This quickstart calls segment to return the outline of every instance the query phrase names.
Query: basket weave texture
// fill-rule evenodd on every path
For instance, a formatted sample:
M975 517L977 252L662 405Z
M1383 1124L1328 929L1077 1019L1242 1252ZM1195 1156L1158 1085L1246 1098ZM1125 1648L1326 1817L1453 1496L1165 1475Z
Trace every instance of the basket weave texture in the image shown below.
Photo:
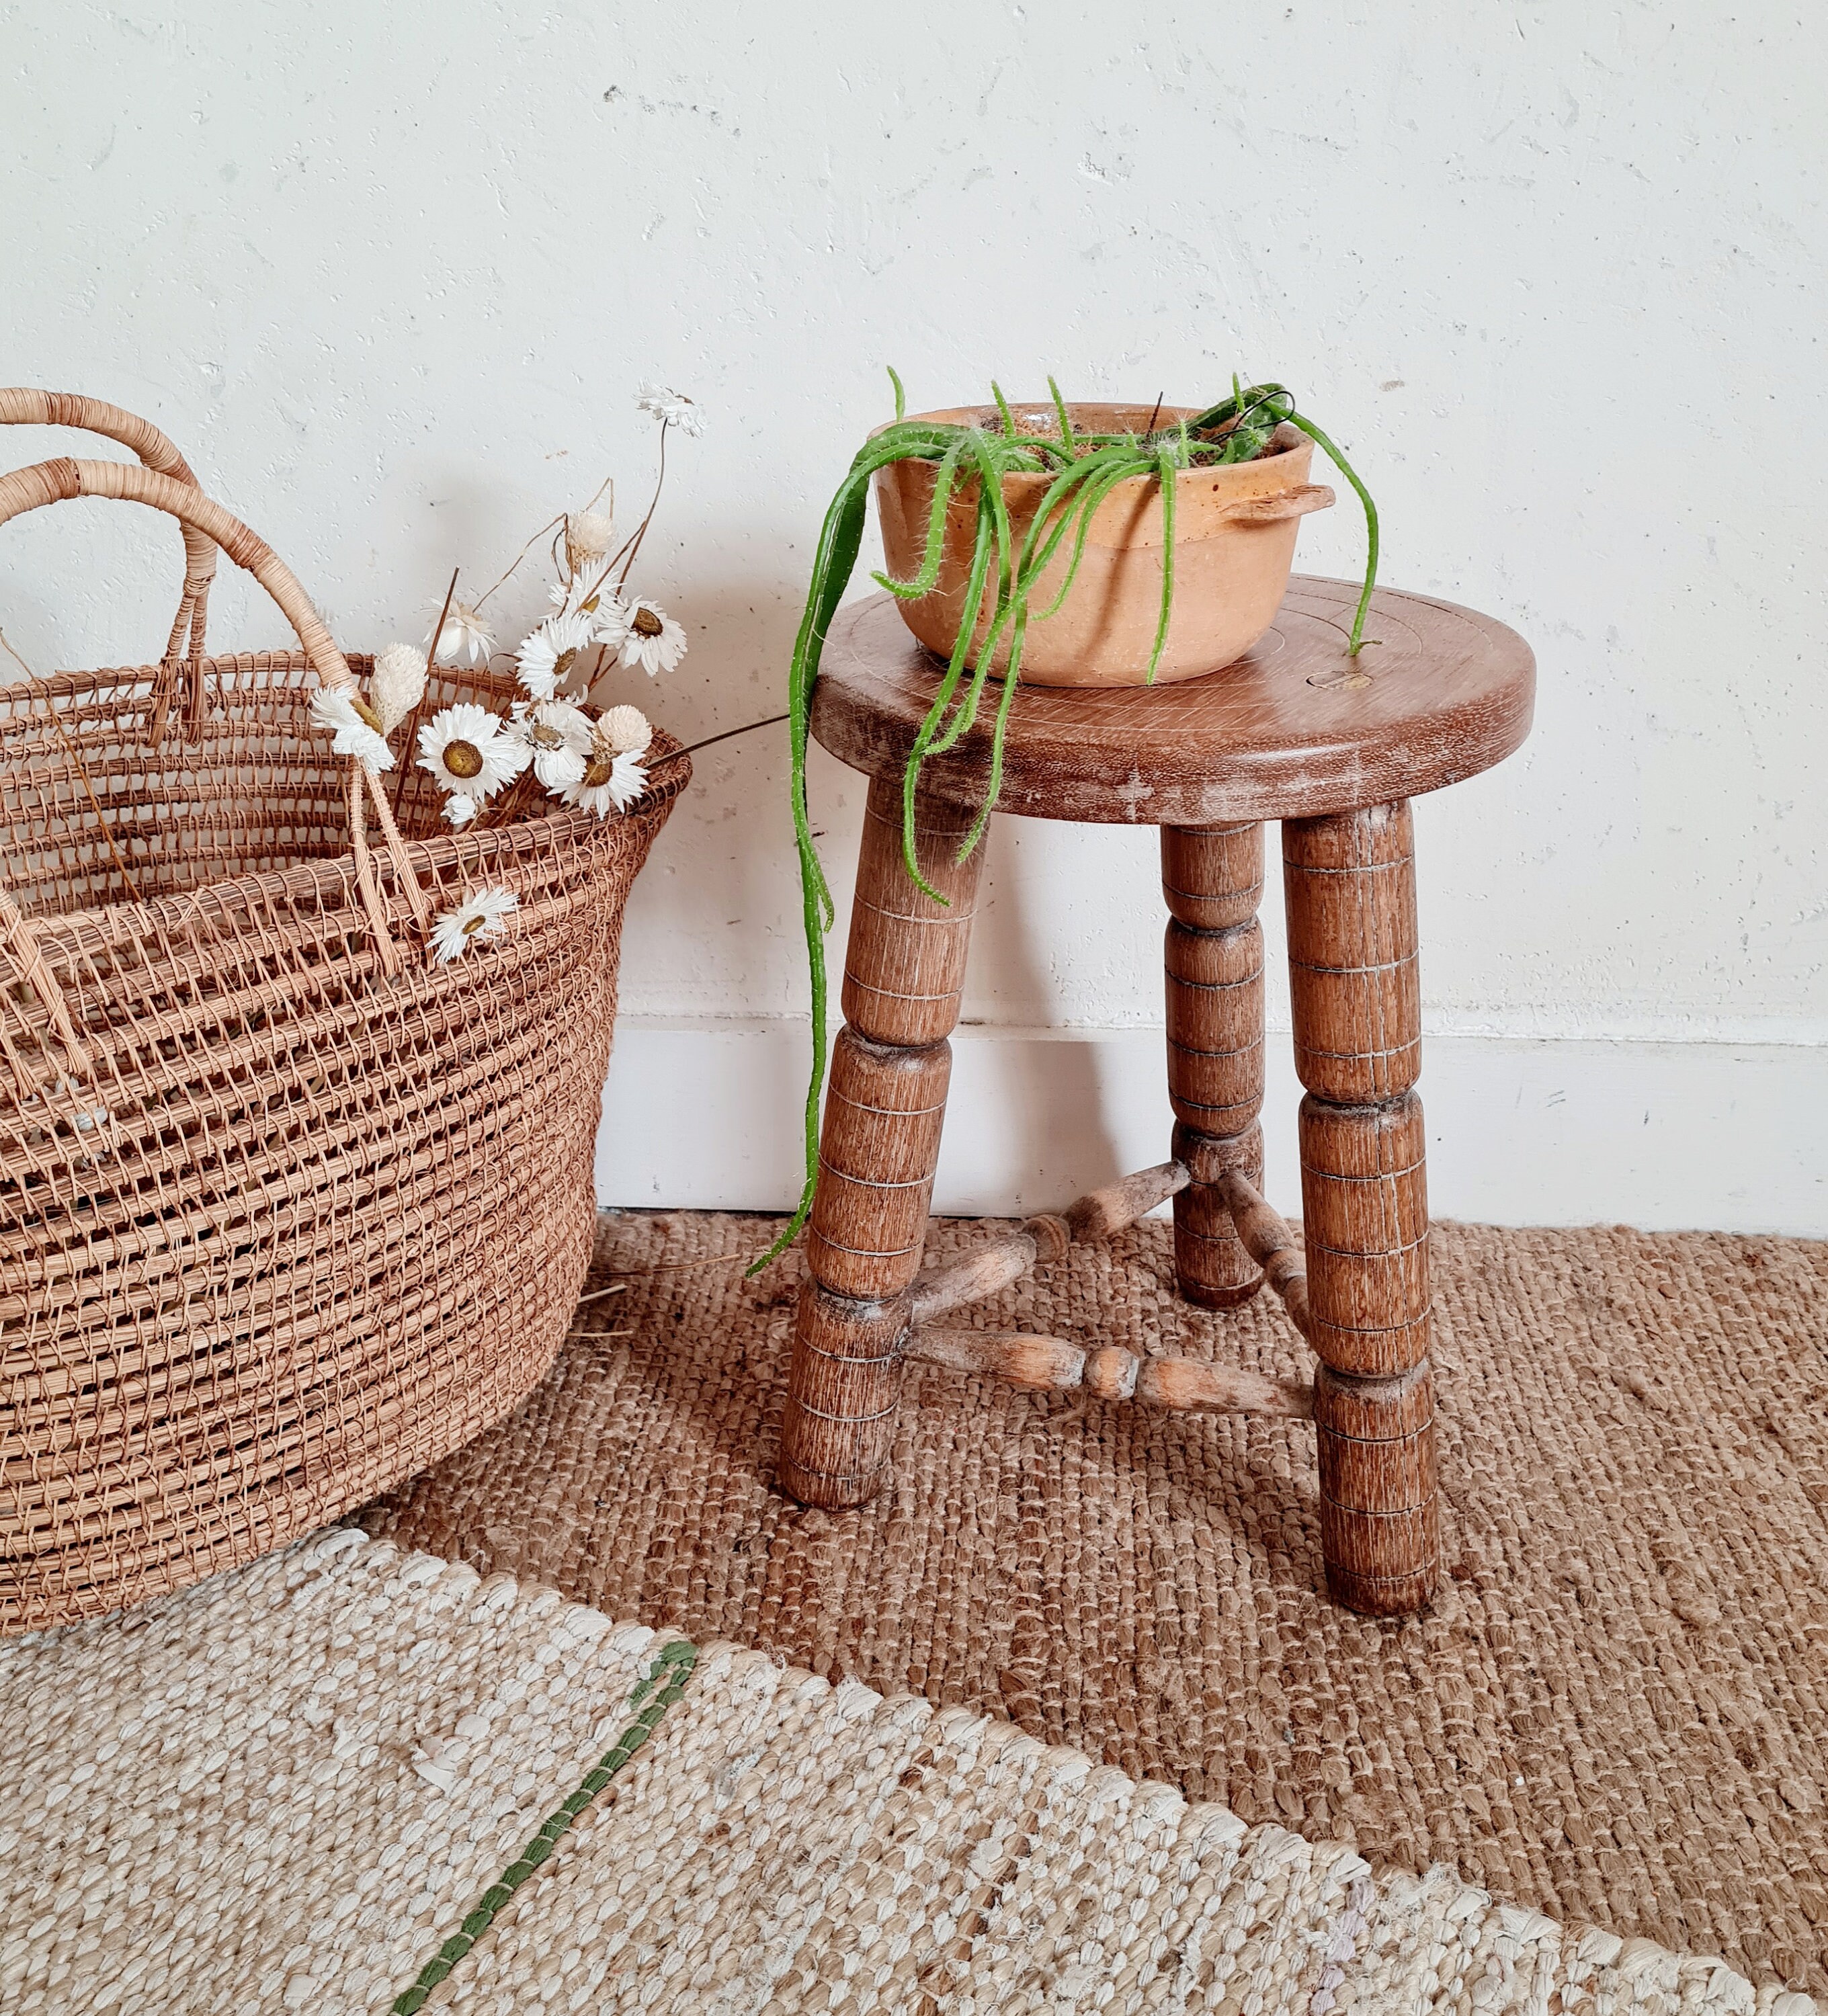
M0 1633L36 1629L140 1601L269 1550L441 1457L511 1409L542 1378L567 1330L592 1247L593 1150L615 1009L620 923L627 893L690 769L666 737L655 740L653 788L622 818L563 812L462 833L443 826L437 787L416 769L362 780L309 721L309 697L329 660L317 648L69 674L0 689ZM487 884L518 896L507 935L441 966L425 952L423 920ZM350 831L365 786L393 802L387 855L362 862ZM506 682L438 668L424 706L504 698ZM165 484L121 464L64 465ZM334 654L340 679L369 668Z

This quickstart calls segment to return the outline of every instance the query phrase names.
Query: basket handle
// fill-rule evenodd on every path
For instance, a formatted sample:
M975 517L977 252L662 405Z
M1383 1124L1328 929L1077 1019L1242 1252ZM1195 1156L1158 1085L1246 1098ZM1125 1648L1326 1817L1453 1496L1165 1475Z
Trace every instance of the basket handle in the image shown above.
M85 496L135 502L165 512L213 542L235 563L254 575L286 617L320 682L329 687L354 692L356 683L349 667L296 578L264 540L196 488L164 473L128 463L77 461L61 457L0 477L0 526L31 509ZM430 926L430 907L411 863L378 774L351 758L349 801L351 848L355 856L358 883L384 972L397 974L402 968L367 845L362 790L371 797L397 877L423 932ZM20 969L20 926L31 931L23 918L0 938L20 978L42 994L49 972L40 962L34 974Z
M65 427L101 434L130 448L146 467L197 488L196 476L174 443L153 424L115 405L81 395L25 387L0 387L0 423ZM203 656L207 599L215 569L217 550L214 542L201 531L186 524L182 527L186 556L182 599L164 656L165 663L180 658L187 628L189 633L189 660L194 668ZM200 679L193 673L193 693L200 689Z

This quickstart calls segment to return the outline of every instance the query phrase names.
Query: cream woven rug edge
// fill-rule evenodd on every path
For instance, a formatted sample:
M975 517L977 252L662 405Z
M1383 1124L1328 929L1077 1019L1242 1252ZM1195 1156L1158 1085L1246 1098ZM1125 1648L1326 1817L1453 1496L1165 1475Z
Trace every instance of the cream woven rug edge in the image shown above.
M546 1589L336 1529L138 1611L0 1645L0 2007L16 2016L92 2011L390 2011L421 1981L426 2010L916 2012L1203 2010L1368 2016L1440 2011L1815 2016L1813 2000L1694 1957L1510 1906L1440 1866L1422 1875L1373 1870L1351 1848L1259 1826L973 1713L820 1679L765 1654L621 1623Z

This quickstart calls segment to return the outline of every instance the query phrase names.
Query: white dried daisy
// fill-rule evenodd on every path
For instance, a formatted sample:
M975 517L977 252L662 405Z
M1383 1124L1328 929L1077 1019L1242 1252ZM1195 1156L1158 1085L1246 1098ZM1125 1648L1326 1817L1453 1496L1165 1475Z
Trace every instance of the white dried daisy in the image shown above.
M445 791L474 801L484 799L520 775L530 755L524 744L506 732L501 719L474 703L459 703L444 708L418 733L419 763Z
M454 598L450 603L438 639L437 657L440 663L485 664L495 650L495 631L472 606ZM434 629L441 611L444 610L444 598L437 597L428 609ZM432 641L432 628L428 628L423 646L429 650Z
M620 704L606 710L596 725L596 740L614 754L640 753L648 747L653 735L652 725L639 709L630 704Z
M383 772L394 768L394 758L380 731L380 717L358 697L344 689L322 686L312 692L311 713L315 725L333 734L333 752L358 759L370 771Z
M427 661L425 652L408 644L398 643L387 646L376 655L369 690L374 709L379 716L383 733L389 733L409 714L423 696L427 679Z
M491 887L472 891L456 909L441 913L433 924L430 936L431 946L440 963L452 963L476 945L498 940L506 934L508 916L518 908L518 897L505 887Z
M618 652L628 632L630 609L616 594L606 591L592 615L594 639L612 653Z
M464 794L452 794L445 799L442 815L453 827L460 828L473 821L480 808L480 801Z
M640 797L647 788L648 776L637 752L613 753L599 748L594 751L580 779L557 794L566 806L588 811L601 819L612 811L621 812Z
M640 387L637 402L639 409L660 419L664 426L675 426L693 437L703 434L706 423L703 409L687 396L664 385L645 381Z
M645 598L635 598L620 606L621 635L616 644L619 661L624 667L639 666L651 676L675 669L686 653L686 639L682 627L657 605Z
M535 700L550 700L560 685L575 671L579 656L593 640L593 625L590 617L563 607L560 613L545 620L522 642L516 654L518 674L523 686Z
M601 580L601 565L592 562L567 579L554 581L549 590L549 598L556 610L563 614L578 617L590 626L589 635L594 641L596 637L596 625L601 610L614 599L613 592Z
M509 731L525 745L538 780L549 790L556 790L581 779L592 747L592 725L588 715L567 700L557 699L517 707Z

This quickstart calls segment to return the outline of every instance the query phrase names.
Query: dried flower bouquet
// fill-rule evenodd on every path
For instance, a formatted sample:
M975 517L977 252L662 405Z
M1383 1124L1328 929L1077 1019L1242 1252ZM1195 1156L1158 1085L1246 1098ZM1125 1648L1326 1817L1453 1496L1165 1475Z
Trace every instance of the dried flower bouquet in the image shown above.
M608 701L603 689L614 672L638 668L651 677L675 669L687 650L684 629L658 602L630 591L630 578L664 488L667 434L703 433L703 409L682 394L646 384L637 403L660 423L659 475L646 510L632 535L616 544L611 484L606 481L581 511L562 513L538 530L499 579L472 602L458 597L460 570L431 610L436 618L421 645L394 643L377 653L365 695L320 688L312 697L314 721L333 737L333 748L377 775L396 769L394 737L404 729L404 753L431 776L444 795L444 817L456 828L501 826L530 809L542 793L602 819L625 813L646 791L652 726L637 706ZM430 934L432 955L446 963L506 935L516 899L507 889L486 886L466 892L463 903L437 917ZM457 703L423 719L430 664L492 664L498 656L510 657L522 693L501 714L475 702ZM547 592L550 611L526 632L512 653L498 653L495 623L484 610L542 542L548 542L554 573Z

